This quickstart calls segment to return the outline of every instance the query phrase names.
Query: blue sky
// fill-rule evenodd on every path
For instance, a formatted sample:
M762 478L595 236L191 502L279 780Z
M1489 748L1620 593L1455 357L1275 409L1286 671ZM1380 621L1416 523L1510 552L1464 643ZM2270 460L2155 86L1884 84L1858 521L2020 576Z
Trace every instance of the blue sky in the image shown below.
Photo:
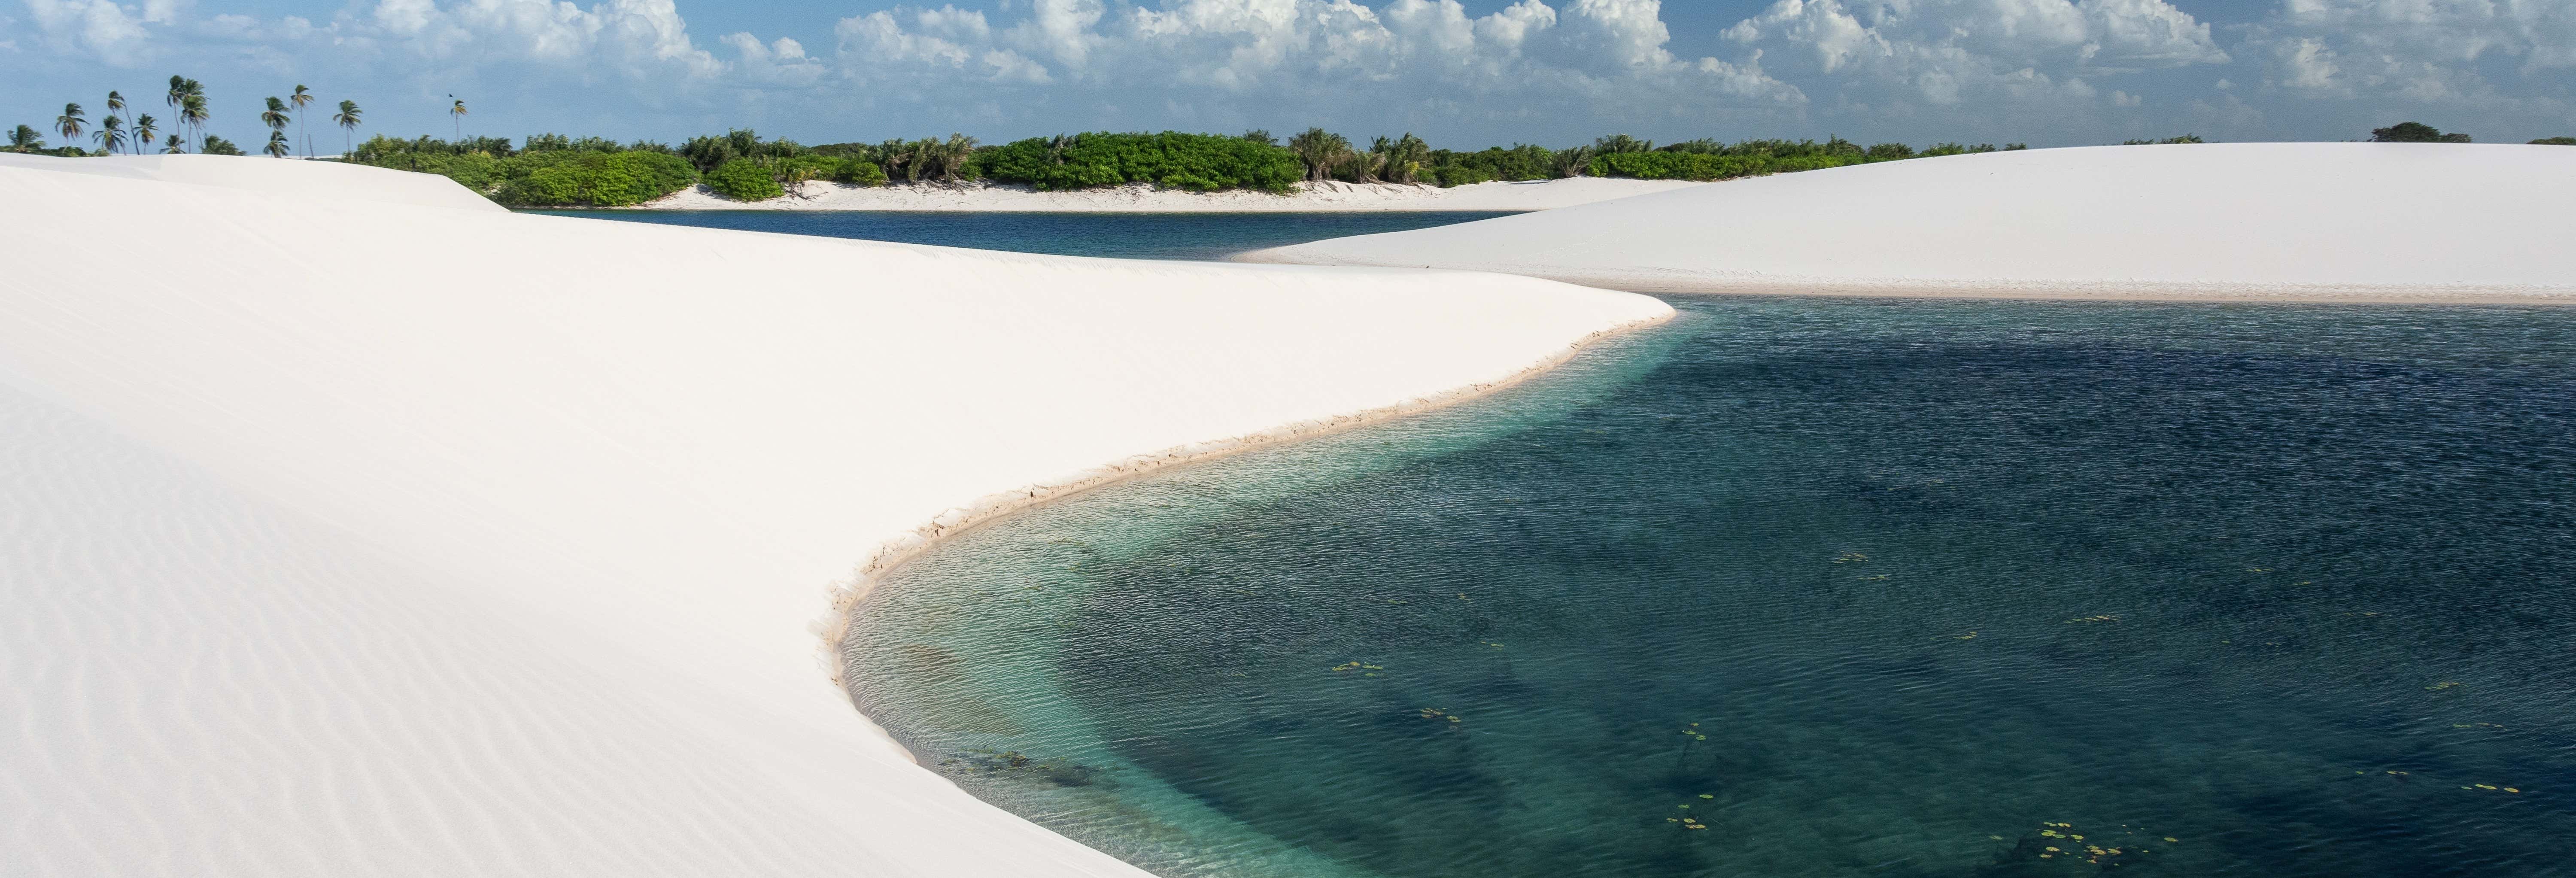
M1290 130L1318 124L1357 137L1414 131L1452 148L1530 142L1565 146L1617 131L1655 139L1842 136L1864 141L2088 144L2192 132L2217 140L2353 140L2386 123L2413 118L2494 143L2576 133L2576 0L1700 0L986 0L925 5L863 0L717 3L694 0L0 0L0 124L45 127L73 99L98 116L107 90L157 96L173 72L205 80L215 103L216 133L256 141L259 99L307 83L330 104L353 98L369 111L365 133L448 133L447 93L468 100L467 133L519 137L537 130L667 140L744 125L814 143L965 132L992 141L1085 129Z

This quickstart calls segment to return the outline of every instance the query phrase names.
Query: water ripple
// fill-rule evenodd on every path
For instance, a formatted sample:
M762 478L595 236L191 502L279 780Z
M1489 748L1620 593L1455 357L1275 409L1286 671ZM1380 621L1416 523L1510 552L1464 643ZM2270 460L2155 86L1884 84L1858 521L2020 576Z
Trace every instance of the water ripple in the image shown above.
M988 528L901 572L877 593L848 651L862 705L978 794L1167 875L2048 875L2095 871L2274 876L2563 875L2576 820L2575 520L2563 496L2576 481L2576 314L2539 308L2171 306L1726 299L1684 302L1684 321L1601 351L1546 381L1450 412L1123 484Z

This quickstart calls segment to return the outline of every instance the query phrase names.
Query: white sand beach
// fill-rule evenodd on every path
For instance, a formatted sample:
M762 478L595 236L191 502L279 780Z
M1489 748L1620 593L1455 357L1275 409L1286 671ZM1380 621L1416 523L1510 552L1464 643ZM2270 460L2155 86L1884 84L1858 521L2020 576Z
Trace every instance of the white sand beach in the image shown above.
M25 876L1136 876L1144 873L973 799L911 758L851 708L825 650L861 574L979 516L1138 468L1445 401L1552 363L1589 338L1670 315L1656 299L1523 278L1454 272L1134 262L1020 255L506 213L434 177L315 162L175 155L150 159L0 159L0 248L0 522L0 712L10 717L0 769L0 871Z
M1110 189L1041 192L1024 186L926 183L867 187L810 181L792 196L757 202L737 202L698 185L636 209L1051 212L1325 212L1526 211L1546 210L1706 185L1687 181L1649 181L1629 179L1574 178L1531 182L1493 182L1446 188L1425 185L1309 183L1293 196L1246 191L1202 193L1135 184Z
M2565 206L2576 201L2576 150L2553 146L2423 144L2285 143L2133 146L2002 152L1905 161L1748 179L1475 223L1339 239L1245 254L1245 261L1491 270L1638 291L2063 298L2332 301L2576 302L2576 247L2567 246Z

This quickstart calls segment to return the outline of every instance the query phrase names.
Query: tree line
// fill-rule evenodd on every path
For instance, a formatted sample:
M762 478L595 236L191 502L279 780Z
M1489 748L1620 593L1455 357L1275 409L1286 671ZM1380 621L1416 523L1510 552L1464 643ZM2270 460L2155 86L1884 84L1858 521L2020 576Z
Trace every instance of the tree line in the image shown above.
M47 132L22 123L9 130L7 152L71 157L191 153L238 156L245 154L235 143L205 130L214 115L204 85L196 79L172 74L162 97L170 115L166 120L146 112L120 90L109 90L103 103L104 115L92 122L84 105L70 101L53 121L49 131L66 142L57 148L46 145ZM283 159L300 153L307 158L317 157L310 136L310 116L319 97L300 83L286 97L267 96L257 118L270 132L263 153ZM342 100L327 121L344 129L346 139L362 124L364 111L353 100ZM85 133L95 149L79 146ZM290 139L285 132L292 125L298 134ZM463 105L459 101L454 111L462 115Z
M1192 191L1250 190L1283 194L1326 182L1450 187L1497 181L1523 182L1588 176L1707 181L1929 157L2025 149L2023 145L1939 143L1918 149L1904 143L1759 139L1725 142L1705 138L1661 145L1618 133L1565 149L1528 144L1470 150L1439 149L1413 133L1373 138L1364 146L1344 135L1313 127L1282 140L1261 129L1236 135L1159 132L1065 134L987 145L965 135L809 146L740 129L670 144L541 133L515 145L507 138L465 136L466 103L449 95L455 139L373 137L354 141L365 111L346 99L323 121L344 130L343 161L443 175L504 205L519 207L632 206L697 185L742 202L784 197L817 180L849 185L1004 183L1057 192L1141 183ZM163 96L171 121L140 112L119 90L108 92L104 116L93 125L80 103L68 103L51 127L68 145L48 148L45 132L22 123L9 133L7 151L64 156L191 152L241 156L234 144L205 130L212 115L203 85L174 74ZM299 83L287 95L266 97L256 118L270 133L262 152L274 157L317 157L309 133L318 97ZM2372 131L2373 142L2467 143L2470 136L2408 121ZM2204 143L2189 134L2126 145ZM2556 137L2531 143L2576 145L2576 138ZM96 150L76 145L85 132Z
M447 175L503 203L521 207L624 206L649 202L697 183L735 200L756 201L788 196L810 180L864 186L904 183L961 184L980 181L1062 191L1141 183L1193 191L1248 190L1285 194L1324 182L1455 186L1497 181L1524 182L1585 176L1710 181L1891 161L2026 149L2025 144L1861 144L1847 140L1699 139L1661 145L1620 133L1567 149L1526 144L1469 151L1434 148L1415 134L1375 138L1364 148L1344 136L1315 127L1284 140L1259 130L1237 135L1099 132L1038 137L989 146L967 136L808 146L742 129L672 145L538 134L516 148L505 138L369 140L349 153L350 161ZM2201 136L2189 135L2129 141L2124 145L2205 144ZM2407 123L2374 132L2376 140L2405 140L2421 134ZM2465 136L2431 132L2435 142L2465 142Z
M1435 149L1415 134L1376 138L1363 150L1341 136L1316 128L1282 141L1262 130L1238 135L1098 132L1041 137L988 146L959 133L943 138L806 145L741 129L678 144L541 134L514 145L508 138L370 138L346 154L351 162L445 175L504 204L520 207L632 206L699 184L731 199L753 201L784 197L811 180L867 187L899 183L964 184L978 182L1026 185L1045 192L1145 184L1191 191L1250 190L1290 195L1302 185L1328 182L1454 186L1496 181L1533 181L1585 176L1711 180L1894 160L2018 148L1944 143L1921 149L1893 142L1864 147L1847 141L1754 140L1728 143L1705 139L1661 146L1625 135L1610 135L1583 146L1559 150L1526 144L1473 151Z

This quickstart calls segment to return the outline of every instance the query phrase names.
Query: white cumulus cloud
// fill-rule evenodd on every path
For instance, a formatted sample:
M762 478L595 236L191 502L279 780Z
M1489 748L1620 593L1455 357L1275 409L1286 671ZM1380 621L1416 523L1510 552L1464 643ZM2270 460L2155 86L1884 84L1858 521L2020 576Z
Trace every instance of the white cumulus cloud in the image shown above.
M1344 0L1168 0L1152 5L1082 0L1035 0L1024 17L998 25L979 11L922 7L878 11L840 21L835 61L852 84L887 101L948 102L998 101L995 107L1026 107L1031 90L1043 86L1049 102L1074 102L1097 113L1096 127L1135 126L1143 116L1186 119L1200 125L1283 125L1305 120L1396 128L1443 119L1551 116L1614 120L1793 109L1805 101L1801 91L1762 72L1756 55L1730 60L1676 56L1657 0L1524 0L1477 17L1455 0L1396 0L1375 6Z
M1768 57L1798 64L1796 71L1840 83L1845 99L1874 104L1926 103L1941 106L1981 101L2090 100L2100 95L2085 78L2231 61L2212 39L2210 26L2162 0L1779 0L1764 11L1731 27L1725 35L1736 43L1766 49ZM2114 105L2134 105L2123 92Z
M181 72L218 87L218 115L245 125L256 97L301 82L364 99L387 127L449 131L445 95L455 93L476 107L465 129L562 130L667 138L743 124L814 139L964 131L997 138L1094 129L1281 130L1318 124L1361 137L1415 130L1446 145L1531 140L1563 145L1615 130L1658 138L1850 135L1869 139L2091 142L2194 131L2222 138L2345 137L2408 114L2493 135L2576 132L2576 0L2256 0L2251 22L2216 29L2165 0L1774 0L1732 26L1675 36L1660 0L1484 0L1472 11L1459 0L864 0L843 18L781 23L793 33L694 37L674 0L285 0L347 5L299 16L246 8L252 0L0 0L0 111L49 118L63 100Z
M2253 42L2268 50L2271 84L2316 96L2349 97L2379 95L2428 102L2451 100L2510 101L2482 68L2502 67L2542 89L2544 98L2564 95L2570 68L2576 68L2576 3L2563 0L2285 0L2275 14L2258 26Z
M43 44L58 51L75 52L118 66L129 66L141 63L150 57L149 34L145 27L146 19L109 0L26 0L26 8Z

